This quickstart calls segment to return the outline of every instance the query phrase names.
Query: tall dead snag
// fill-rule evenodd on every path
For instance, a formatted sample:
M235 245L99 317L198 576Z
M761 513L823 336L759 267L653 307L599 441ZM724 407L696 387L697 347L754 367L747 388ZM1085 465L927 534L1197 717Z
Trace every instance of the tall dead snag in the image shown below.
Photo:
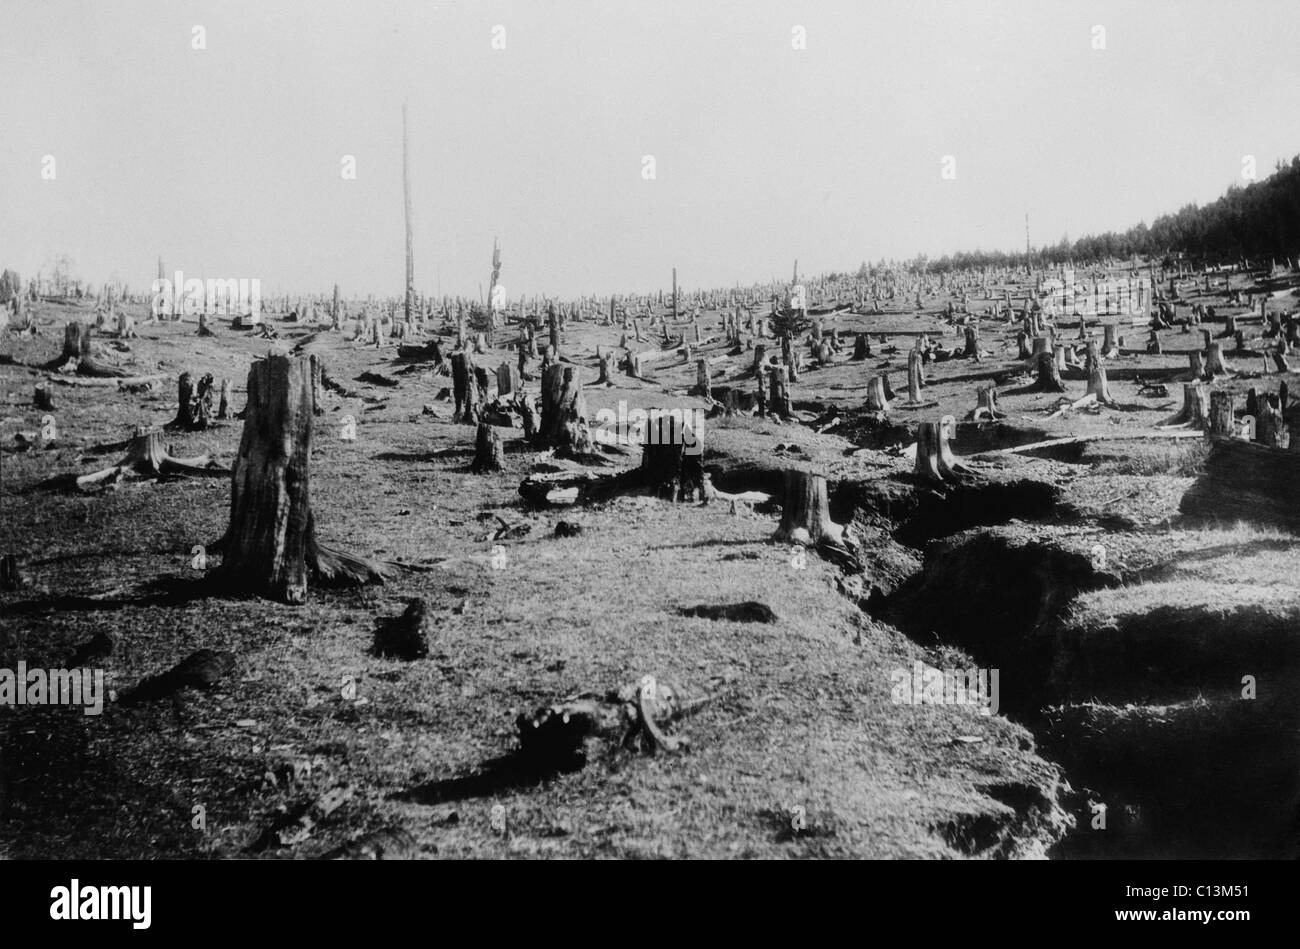
M479 420L478 389L470 354L466 350L452 354L451 360L453 389L455 404L453 422L473 425L477 425Z
M1206 429L1207 437L1230 437L1235 435L1235 424L1234 401L1232 393L1222 390L1211 390L1209 401L1209 412Z
M955 419L951 416L945 416L938 422L921 422L918 428L918 440L916 446L915 474L922 482L936 484L956 480L975 474L969 467L957 460L950 447L950 438L955 435Z
M1187 427L1199 430L1205 428L1208 411L1208 406L1206 393L1204 387L1199 383L1186 383L1183 388L1184 392L1184 403L1182 409L1177 413L1156 427Z
M1300 534L1300 452L1259 445L1237 439L1215 439L1211 445L1201 473L1179 503L1181 512L1187 516L1228 523L1243 521Z
M115 464L107 468L81 475L69 474L57 476L37 484L33 490L92 489L111 484L132 476L149 479L180 476L225 476L231 470L217 465L206 455L188 458L172 457L162 443L162 431L137 428L126 446L126 455Z
M562 452L585 452L591 449L591 438L587 420L586 404L581 381L574 366L557 364L548 367L543 375L541 423L538 434L538 444Z
M472 473L479 474L503 471L501 441L493 426L485 422L480 422L477 431L475 456L471 467Z
M309 581L352 583L380 582L387 574L389 565L369 561L323 546L315 539L315 526L309 498L309 467L314 409L309 358L273 355L252 365L248 379L248 402L242 437L232 474L231 515L227 533L212 546L220 550L224 558L213 579L235 591L261 595L292 605L304 602Z

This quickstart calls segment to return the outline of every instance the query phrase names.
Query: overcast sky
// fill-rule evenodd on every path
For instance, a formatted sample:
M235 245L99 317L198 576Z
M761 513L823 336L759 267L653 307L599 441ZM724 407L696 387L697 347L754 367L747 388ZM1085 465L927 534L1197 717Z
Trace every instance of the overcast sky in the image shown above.
M424 3L389 0L90 2L9 0L0 19L0 262L27 277L57 253L71 254L82 277L148 286L159 256L189 276L261 278L264 294L278 289L400 294L403 280L401 103L409 102L417 288L476 296L488 277L493 236L500 238L507 294L637 291L666 286L675 265L685 288L788 277L795 257L804 273L854 268L865 259L1024 246L1026 211L1035 245L1136 223L1192 201L1209 202L1241 176L1243 156L1254 155L1261 179L1300 150L1300 5L1293 2L942 2L635 0ZM356 156L356 180L341 176L344 155ZM955 180L941 178L945 154L955 159ZM41 179L46 155L54 156L55 179ZM497 26L504 27L505 50L492 48ZM654 156L654 180L644 178L646 155ZM198 24L207 48L192 48ZM1092 48L1103 26L1105 50Z

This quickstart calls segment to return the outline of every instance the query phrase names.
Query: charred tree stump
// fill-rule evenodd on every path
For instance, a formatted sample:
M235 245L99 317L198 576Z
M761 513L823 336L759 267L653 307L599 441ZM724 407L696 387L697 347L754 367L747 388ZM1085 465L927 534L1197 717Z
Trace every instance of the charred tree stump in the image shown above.
M213 579L235 591L263 596L294 605L304 602L309 581L351 583L382 582L389 567L325 547L317 541L309 494L309 468L314 410L309 358L273 355L252 365L248 379L248 404L242 438L232 474L231 515L227 533L211 547L219 548L224 558Z
M963 357L973 359L976 361L981 361L981 354L979 348L979 338L978 329L972 324L965 327L965 347L963 353Z
M1231 373L1224 360L1222 344L1216 341L1210 341L1207 346L1205 353L1205 370L1210 377L1231 375Z
M1018 353L1017 358L1021 360L1028 360L1034 355L1028 345L1029 335L1023 330L1017 333L1016 340Z
M55 404L52 395L48 387L43 385L37 385L34 390L34 404L37 409L48 411L55 411Z
M607 352L600 355L598 360L599 372L595 385L599 385L610 386L614 385L611 376L612 367L614 358L612 353Z
M188 372L182 372L178 380L178 409L176 417L164 426L166 430L195 431L201 430L204 425L196 401L192 375Z
M480 422L477 431L475 456L471 466L472 472L476 474L499 472L503 470L501 441L493 426L485 422Z
M868 334L864 333L858 333L855 338L854 349L851 358L854 361L860 361L869 358L873 355L871 348Z

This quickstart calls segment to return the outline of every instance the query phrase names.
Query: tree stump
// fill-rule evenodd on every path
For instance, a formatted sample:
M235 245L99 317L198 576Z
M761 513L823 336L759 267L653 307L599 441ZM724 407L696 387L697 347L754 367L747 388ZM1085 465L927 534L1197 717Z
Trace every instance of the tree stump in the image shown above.
M309 358L273 355L252 365L248 379L248 406L239 450L232 472L231 516L227 533L213 546L221 550L224 559L213 578L231 589L294 604L304 602L309 580L358 583L379 582L386 576L388 567L325 547L317 541L309 497L309 467L314 409Z
M475 456L471 466L472 473L481 474L503 471L501 441L494 427L485 422L480 422L477 431Z
M585 452L590 450L591 438L588 426L586 406L581 383L574 366L556 364L547 368L543 376L541 422L538 433L538 444L562 452Z
M1100 352L1101 358L1113 358L1118 356L1120 352L1117 331L1117 324L1110 323L1103 325L1103 343Z
M230 380L222 379L216 417L219 421L231 418L230 404L230 400L232 392L232 386Z
M883 416L889 412L889 399L886 393L885 380L881 375L875 375L868 381L867 406L868 411L875 412Z
M1044 350L1035 356L1036 370L1036 380L1032 387L1034 391L1053 393L1065 392L1065 387L1061 379L1056 360L1052 352Z
M1021 360L1027 360L1033 357L1033 353L1028 345L1029 335L1023 330L1017 333L1016 340L1018 353L1017 358Z
M787 376L790 368L783 365L769 367L769 390L767 394L767 398L769 413L784 419L792 418L793 414Z
M826 477L802 470L788 469L783 473L783 498L781 519L773 540L812 546L827 543L842 547L845 542L844 526L833 523L830 517Z
M182 372L178 380L178 408L176 417L164 426L166 430L199 431L206 427L206 420L203 416L197 403L192 374L188 372Z
M612 353L607 352L600 355L598 363L599 367L598 377L595 384L609 386L613 385L611 374L614 358Z
M1232 393L1222 390L1211 390L1209 398L1209 411L1206 429L1207 437L1233 437L1235 433L1235 423L1234 400Z
M1205 428L1208 412L1208 402L1204 387L1198 382L1184 384L1184 404L1180 411L1156 427L1166 427L1183 426L1200 430Z
M633 480L652 489L656 496L672 501L695 500L696 492L703 490L704 484L702 435L693 429L680 412L655 410L650 410L643 436L641 464Z
M48 411L55 411L55 404L50 390L47 386L41 385L37 385L34 390L34 404L37 409Z
M696 361L697 377L697 382L691 391L691 394L701 396L708 400L712 400L712 392L707 359L701 358Z
M987 420L992 421L998 421L1005 418L1005 413L1001 411L997 401L997 393L995 385L994 386L977 387L977 405L968 416L968 420L975 421Z
M917 478L926 484L937 484L960 479L974 474L970 468L957 460L950 447L950 439L955 433L955 419L951 416L945 416L938 422L924 422L919 425L914 472Z
M981 361L981 354L979 348L979 336L977 327L972 324L965 327L965 347L963 353L963 357L973 359L976 361Z
M864 333L858 333L855 338L854 348L851 359L854 361L860 361L872 357L873 354L871 348L868 334Z
M1205 353L1205 371L1209 377L1230 375L1231 373L1224 360L1222 344L1216 341L1210 341L1207 346Z
M451 358L453 389L455 407L453 417L453 423L477 425L479 420L478 388L471 356L468 352L462 350L453 354Z

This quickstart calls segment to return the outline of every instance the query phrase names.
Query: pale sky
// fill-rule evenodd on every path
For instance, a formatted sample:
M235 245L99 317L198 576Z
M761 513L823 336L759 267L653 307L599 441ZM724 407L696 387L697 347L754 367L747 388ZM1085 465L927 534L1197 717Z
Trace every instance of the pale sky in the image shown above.
M500 238L507 295L643 291L667 286L674 265L686 289L788 277L795 257L803 274L855 268L863 260L981 249L1023 250L1026 211L1034 245L1135 224L1193 201L1208 202L1241 176L1243 156L1253 155L1261 178L1300 151L1300 5L1286 0L1259 2L941 2L638 0L419 3L393 0L95 2L8 0L0 24L0 262L28 277L59 252L71 255L84 279L118 278L143 289L155 275L157 257L189 276L259 278L265 294L284 290L401 294L403 282L401 103L409 102L417 288L476 296L488 279L493 236ZM356 181L341 176L344 155L356 156ZM955 158L956 180L940 177L944 155ZM55 158L55 180L41 179L45 155ZM195 25L203 26L206 49L192 49ZM1095 26L1105 27L1105 50L1093 49ZM645 155L654 155L655 179L642 177ZM505 49L492 49L496 26L504 27ZM794 49L795 26L803 27L807 49Z

